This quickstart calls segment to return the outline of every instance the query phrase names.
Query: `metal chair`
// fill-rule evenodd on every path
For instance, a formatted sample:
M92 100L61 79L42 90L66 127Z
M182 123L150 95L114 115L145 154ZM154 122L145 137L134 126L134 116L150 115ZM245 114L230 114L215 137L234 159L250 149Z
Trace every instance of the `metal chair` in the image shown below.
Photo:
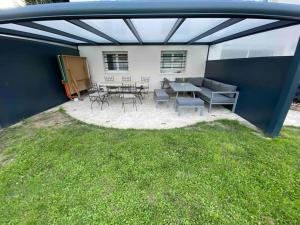
M115 95L118 94L119 87L117 86L106 86L107 91L109 96ZM113 83L114 81L114 76L105 76L104 78L105 82L109 82Z
M114 76L105 76L104 78L105 82L113 82L114 80Z
M150 77L143 77L142 75L141 79L141 83L144 85L142 85L138 87L137 87L140 91L140 92L142 99L144 94L144 96L147 95L148 97L149 93L149 85Z
M136 93L137 93L136 87L135 83L134 85L130 84L122 84L122 86L120 88L120 96L122 103L122 107L125 113L125 105L128 104L133 104L133 107L135 107L137 111L136 99L137 97Z
M101 109L102 111L103 104L104 102L108 104L109 107L108 97L108 93L104 91L101 91L97 83L91 82L90 83L88 91L88 95L91 105L91 110L93 105L96 102L100 105L101 102Z
M123 76L122 78L122 82L131 82L131 77L129 76Z

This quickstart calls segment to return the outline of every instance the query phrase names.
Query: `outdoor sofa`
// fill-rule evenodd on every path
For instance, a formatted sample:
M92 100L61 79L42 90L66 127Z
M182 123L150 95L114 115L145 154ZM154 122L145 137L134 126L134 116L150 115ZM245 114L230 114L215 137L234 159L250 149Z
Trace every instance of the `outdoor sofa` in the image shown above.
M237 86L224 83L210 79L205 78L201 77L189 77L187 78L177 78L176 77L175 82L187 82L192 84L202 89L201 90L201 91L195 93L196 97L200 98L209 104L209 110L208 110L210 113L212 105L232 105L232 112L234 112L236 107L236 104L238 99L239 93L237 90ZM165 77L161 87L167 89L167 93L172 93L172 91L169 86L170 81L166 78Z

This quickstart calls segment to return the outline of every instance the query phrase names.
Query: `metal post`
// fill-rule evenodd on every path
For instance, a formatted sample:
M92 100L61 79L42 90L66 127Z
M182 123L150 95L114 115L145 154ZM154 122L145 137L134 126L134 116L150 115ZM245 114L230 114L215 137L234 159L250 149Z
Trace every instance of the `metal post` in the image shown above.
M267 130L266 133L272 137L274 137L278 136L282 127L287 114L290 108L290 106L296 93L300 79L300 40L299 38L295 53L293 58L284 84L283 85L281 93L278 102L274 111L273 117Z

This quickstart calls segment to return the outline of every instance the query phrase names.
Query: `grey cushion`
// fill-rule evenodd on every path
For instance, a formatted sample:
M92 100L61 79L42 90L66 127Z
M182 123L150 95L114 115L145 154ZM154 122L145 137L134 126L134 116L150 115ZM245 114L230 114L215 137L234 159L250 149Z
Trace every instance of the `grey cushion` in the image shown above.
M199 97L207 102L209 102L211 97L212 90L205 87L202 87L200 92L196 93L196 96Z
M217 81L212 81L212 85L211 89L214 91L220 91L220 87L222 83Z
M156 100L167 100L169 99L169 95L167 94L165 90L161 89L155 89L154 92L154 96Z
M202 100L199 98L183 97L180 97L176 98L176 105L181 106L203 106L204 104L203 100Z
M214 96L212 100L212 103L234 103L235 99L230 97L225 96L221 94L216 94L218 93L214 94Z
M213 80L212 80L205 78L204 77L203 86L207 88L212 89L212 84Z
M192 84L198 87L202 87L203 86L203 82L204 78L200 77L191 77L187 78L187 81Z
M218 81L213 80L205 78L203 84L203 86L210 89L214 91L227 92L233 92L237 90L237 86L232 85L223 83ZM232 94L221 94L232 98L236 95Z
M221 83L220 82L219 90L217 91L233 92L237 90L237 86L227 84ZM228 97L234 98L232 97L236 96L233 94L222 94L224 95Z
M235 99L233 98L228 97L221 94L215 93L211 102L211 98L212 90L208 89L209 88L202 87L200 92L199 93L199 97L206 101L206 102L219 103L234 103Z

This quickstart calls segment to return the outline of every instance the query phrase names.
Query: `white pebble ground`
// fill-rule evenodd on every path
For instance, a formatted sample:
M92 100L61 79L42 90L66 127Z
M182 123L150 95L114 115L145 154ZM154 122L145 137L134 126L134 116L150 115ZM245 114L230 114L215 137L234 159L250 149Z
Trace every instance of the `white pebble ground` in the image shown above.
M81 101L70 101L62 105L66 112L71 116L86 123L109 127L124 129L132 128L137 129L166 129L182 127L205 121L211 121L221 119L226 119L237 120L248 125L250 124L245 120L222 106L213 106L212 111L208 114L207 105L201 117L199 113L192 109L182 109L180 117L175 111L173 106L175 102L171 100L169 107L165 103L159 104L158 108L150 95L143 100L143 104L137 103L137 110L131 105L126 105L126 111L124 112L122 108L120 99L116 96L113 96L110 100L110 105L103 104L103 109L96 103L93 104L93 108L91 109L88 97L86 97Z

